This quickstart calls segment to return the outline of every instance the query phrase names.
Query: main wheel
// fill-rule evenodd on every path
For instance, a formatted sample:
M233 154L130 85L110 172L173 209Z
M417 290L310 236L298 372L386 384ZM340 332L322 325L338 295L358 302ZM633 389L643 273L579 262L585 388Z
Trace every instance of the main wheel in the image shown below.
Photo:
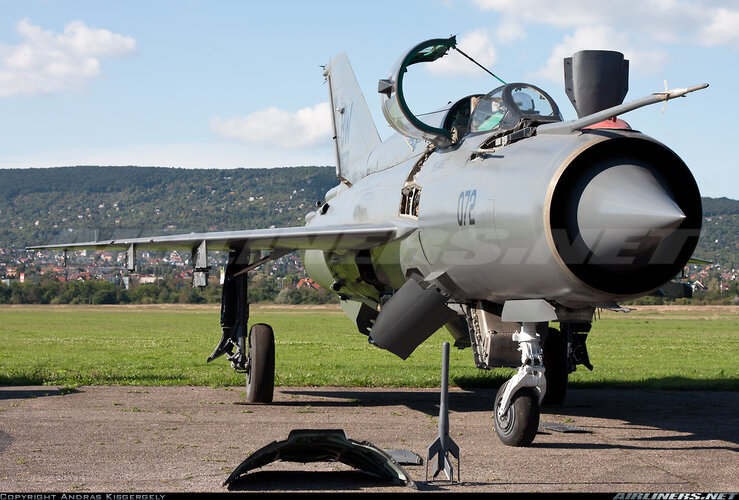
M568 376L567 359L568 355L567 348L567 341L565 333L553 328L549 328L547 337L542 348L545 371L546 389L542 404L562 404L565 398L567 386Z
M246 376L246 401L256 403L270 403L273 399L275 363L275 350L273 329L267 324L256 324L251 327L248 338L248 353L249 365Z
M500 417L498 413L505 387L510 382L506 382L498 391L495 399L494 412L495 429L500 441L509 446L523 447L528 446L532 443L538 430L540 413L537 393L532 388L526 387L519 390L513 395L510 406L507 412Z

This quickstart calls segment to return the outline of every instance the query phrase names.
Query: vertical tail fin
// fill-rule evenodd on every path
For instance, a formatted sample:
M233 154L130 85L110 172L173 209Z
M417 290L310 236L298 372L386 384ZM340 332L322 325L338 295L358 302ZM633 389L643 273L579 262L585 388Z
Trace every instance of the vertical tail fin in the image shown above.
M369 153L381 140L348 59L345 53L341 53L333 58L326 67L324 74L328 80L334 130L334 140L336 151L336 169L337 177L343 182L351 184L355 183L366 175L365 159Z

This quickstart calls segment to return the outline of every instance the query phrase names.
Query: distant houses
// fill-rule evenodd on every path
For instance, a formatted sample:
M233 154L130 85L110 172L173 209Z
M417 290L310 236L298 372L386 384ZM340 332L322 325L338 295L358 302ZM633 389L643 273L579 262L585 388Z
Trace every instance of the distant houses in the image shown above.
M317 289L322 288L310 278L302 278L298 283L296 287L298 289Z

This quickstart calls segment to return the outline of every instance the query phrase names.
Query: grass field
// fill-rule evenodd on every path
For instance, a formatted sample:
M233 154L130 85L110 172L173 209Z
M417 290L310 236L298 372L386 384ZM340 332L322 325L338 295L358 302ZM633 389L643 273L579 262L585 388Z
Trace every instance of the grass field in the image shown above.
M73 386L94 384L239 386L244 383L243 375L235 374L224 357L206 365L205 360L220 338L218 306L0 306L0 385L52 385ZM671 389L739 390L739 306L641 307L629 314L604 312L595 324L587 342L595 370L591 372L582 367L570 376L571 387L605 386ZM405 361L368 344L338 307L253 307L250 321L271 323L276 335L276 384L283 386L391 386L432 387L439 386L441 343L451 338L437 332ZM463 387L497 386L513 372L509 370L480 371L473 365L471 350L452 349L450 360L451 383Z

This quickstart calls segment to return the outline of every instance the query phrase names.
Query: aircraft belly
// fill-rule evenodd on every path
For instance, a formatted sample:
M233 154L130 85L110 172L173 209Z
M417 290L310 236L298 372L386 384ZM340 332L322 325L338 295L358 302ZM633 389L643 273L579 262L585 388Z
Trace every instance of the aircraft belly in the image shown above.
M372 304L378 303L382 294L400 288L405 281L400 265L400 245L397 241L377 246L366 252L356 252L348 251L337 253L318 251L306 251L305 268L309 275L321 285L338 293L340 297ZM325 213L314 217L308 224L312 226L333 225L371 224L399 220L398 208L400 204L401 189L407 175L415 160L412 159L396 167L379 172L364 178L352 186L350 190L342 192L327 202L329 206Z

